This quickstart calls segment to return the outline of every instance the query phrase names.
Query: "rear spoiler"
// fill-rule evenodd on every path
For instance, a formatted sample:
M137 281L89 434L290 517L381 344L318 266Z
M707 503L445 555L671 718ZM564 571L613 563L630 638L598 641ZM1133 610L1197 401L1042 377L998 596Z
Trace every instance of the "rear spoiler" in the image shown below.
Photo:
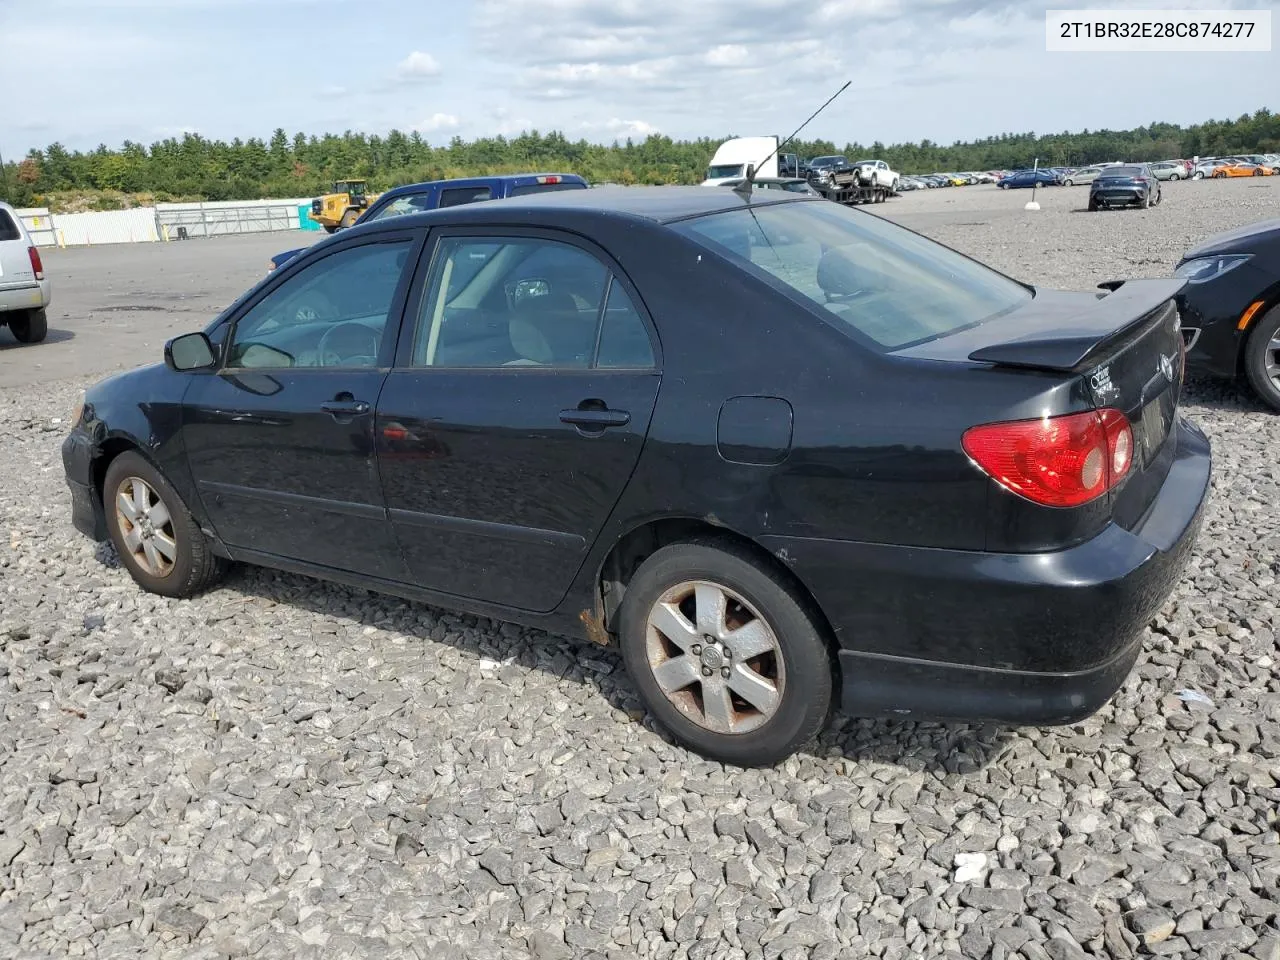
M1037 324L1037 328L1023 337L992 344L972 351L968 356L971 361L1063 372L1073 372L1103 351L1107 345L1141 323L1184 288L1187 281L1181 278L1151 278L1123 281L1108 281L1098 286L1111 290L1084 309L1061 315L1051 323Z

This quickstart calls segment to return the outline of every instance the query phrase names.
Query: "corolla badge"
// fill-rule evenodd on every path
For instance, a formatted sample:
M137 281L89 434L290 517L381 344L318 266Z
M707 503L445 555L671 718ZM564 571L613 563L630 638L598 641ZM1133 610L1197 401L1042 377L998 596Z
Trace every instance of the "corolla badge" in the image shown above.
M1161 355L1159 362L1159 368L1161 373L1168 381L1173 382L1174 378L1174 373L1173 360L1171 356L1165 356Z

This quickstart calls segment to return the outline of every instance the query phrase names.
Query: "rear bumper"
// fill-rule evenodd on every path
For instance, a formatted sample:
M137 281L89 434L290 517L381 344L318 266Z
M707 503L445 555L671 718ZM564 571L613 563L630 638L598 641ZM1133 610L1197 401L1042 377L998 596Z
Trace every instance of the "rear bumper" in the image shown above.
M782 537L761 538L762 544L784 560L813 593L835 631L840 647L843 709L860 715L991 721L1018 724L1073 723L1101 708L1121 685L1140 654L1141 631L1162 606L1181 575L1201 525L1211 466L1210 444L1199 428L1179 419L1174 463L1152 507L1132 531L1112 524L1093 539L1061 552L1029 554L1000 554Z
M1091 199L1096 202L1105 204L1134 203L1144 201L1151 191L1134 188L1095 190L1091 193Z
M46 280L19 287L0 289L0 313L33 309L41 309L48 306L51 301L51 282Z
M63 441L61 449L65 478L71 494L71 522L78 531L96 541L102 541L108 538L103 505L93 480L93 461L95 449L91 436L76 427Z

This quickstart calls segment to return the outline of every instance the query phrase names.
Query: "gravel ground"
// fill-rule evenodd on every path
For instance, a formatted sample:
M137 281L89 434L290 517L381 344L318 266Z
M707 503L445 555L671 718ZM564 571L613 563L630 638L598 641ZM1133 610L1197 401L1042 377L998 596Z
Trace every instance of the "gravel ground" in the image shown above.
M173 602L138 591L113 557L70 529L58 447L80 379L0 390L0 955L6 957L740 958L984 957L1030 960L1144 956L1280 960L1280 672L1276 660L1280 420L1231 388L1192 383L1184 407L1212 437L1216 460L1213 497L1199 547L1176 594L1148 630L1146 654L1114 702L1075 728L1020 730L840 719L811 750L772 770L743 772L703 761L671 745L643 719L617 656L534 632L262 570L239 569L224 586L192 602ZM1165 273L1183 246L1214 230L1273 215L1280 188L1238 182L1174 184L1156 210L1080 215L1085 189L1040 192L1042 212L1022 212L1028 193L966 188L909 195L877 209L1028 279L1082 289L1111 276Z

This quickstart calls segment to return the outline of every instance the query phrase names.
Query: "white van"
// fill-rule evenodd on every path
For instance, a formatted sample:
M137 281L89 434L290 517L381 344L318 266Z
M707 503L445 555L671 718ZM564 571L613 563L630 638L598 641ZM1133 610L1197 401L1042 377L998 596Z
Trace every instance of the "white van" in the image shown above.
M35 343L44 339L47 332L47 322L45 310L51 299L50 281L45 275L39 252L27 233L21 219L11 205L0 201L0 327L7 324L16 339L24 343Z
M733 138L722 143L717 149L708 168L702 185L709 186L721 185L725 182L745 177L748 164L756 167L756 176L778 178L777 151L779 142L777 136L758 136Z

